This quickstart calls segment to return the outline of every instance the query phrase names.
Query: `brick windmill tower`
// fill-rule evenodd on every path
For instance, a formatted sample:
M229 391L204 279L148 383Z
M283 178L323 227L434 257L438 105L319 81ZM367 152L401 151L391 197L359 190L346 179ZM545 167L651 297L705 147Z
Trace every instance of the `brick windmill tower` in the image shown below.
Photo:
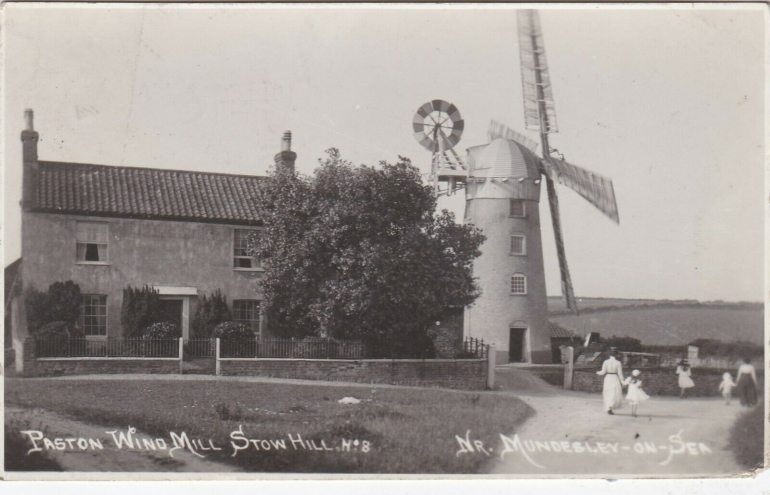
M574 190L612 220L619 223L618 212L611 180L552 156L547 134L557 132L552 93L537 11L525 10L518 13L519 40L526 129L539 132L543 156L538 155L536 142L494 121L489 130L489 144L468 148L466 156L457 156L451 147L459 141L444 133L445 122L432 118L419 122L420 111L413 122L414 130L422 123L426 136L435 135L431 142L434 153L432 177L440 194L453 194L457 189L465 188L466 202L464 220L482 229L488 240L481 246L482 255L474 262L474 276L478 278L482 294L464 313L464 335L479 338L496 345L496 362L552 363L552 335L548 315L539 208L542 181L546 185L561 277L561 288L566 307L578 314L564 246L555 181ZM438 183L447 183L442 191Z

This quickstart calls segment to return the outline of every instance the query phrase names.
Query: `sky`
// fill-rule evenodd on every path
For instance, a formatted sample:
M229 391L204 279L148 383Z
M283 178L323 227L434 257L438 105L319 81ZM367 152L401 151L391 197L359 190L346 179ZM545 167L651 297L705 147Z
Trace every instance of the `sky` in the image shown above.
M311 173L327 148L335 147L352 163L372 165L406 156L427 173L431 156L412 138L411 121L419 105L437 98L456 104L465 120L465 132L455 149L462 155L468 147L484 144L490 119L496 119L536 140L538 135L524 130L515 10L509 6L295 6L288 8L245 6L47 5L5 4L3 11L2 133L4 265L20 256L21 133L24 108L34 108L41 160L264 175L279 150L282 131L292 130L299 172ZM570 162L613 179L621 223L614 224L574 192L558 185L565 245L576 296L596 297L757 301L763 300L765 108L766 19L762 8L743 9L728 5L699 8L597 8L543 8L540 12L559 128L550 141ZM547 201L540 202L548 294L559 295L559 274ZM439 201L462 218L463 193Z

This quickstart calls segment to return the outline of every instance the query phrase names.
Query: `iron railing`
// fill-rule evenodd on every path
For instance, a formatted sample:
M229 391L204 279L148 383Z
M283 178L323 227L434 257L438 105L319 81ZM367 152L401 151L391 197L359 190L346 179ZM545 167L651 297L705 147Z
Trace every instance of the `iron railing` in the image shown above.
M184 345L184 356L187 358L216 358L216 338L204 338L202 339L189 339Z
M50 357L142 357L173 358L179 356L179 339L119 339L91 340L84 338L50 337L39 337L35 339L36 345L36 356L41 358Z
M343 341L326 339L315 341L271 338L267 339L220 339L220 358L299 358L322 359L360 359L364 356L361 341Z
M484 343L483 339L478 339L467 336L463 342L461 348L456 357L459 358L477 358L479 359L487 357L487 347Z

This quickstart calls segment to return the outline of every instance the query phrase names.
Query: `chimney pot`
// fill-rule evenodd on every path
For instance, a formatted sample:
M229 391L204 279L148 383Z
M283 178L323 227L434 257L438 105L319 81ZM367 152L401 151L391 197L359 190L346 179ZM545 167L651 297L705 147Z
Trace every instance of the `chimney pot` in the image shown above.
M290 130L288 130L284 132L282 139L282 145L281 150L284 151L291 151L291 141L292 135Z
M286 130L284 133L281 142L281 150L274 158L276 166L276 170L286 171L292 173L294 172L295 161L297 156L295 152L291 151L291 131Z
M33 109L25 109L24 116L25 114L25 124L26 122L25 130L30 131L34 131L33 119L34 119L33 113Z

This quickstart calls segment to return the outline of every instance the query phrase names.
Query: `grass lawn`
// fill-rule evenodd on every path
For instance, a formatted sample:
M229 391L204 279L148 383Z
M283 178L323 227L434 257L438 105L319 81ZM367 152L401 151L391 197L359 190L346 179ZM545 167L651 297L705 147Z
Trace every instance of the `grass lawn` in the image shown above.
M237 465L247 471L258 472L401 473L485 473L486 454L455 455L459 448L455 435L464 436L469 428L474 438L498 438L500 433L509 434L532 412L531 408L516 398L485 393L457 392L438 389L395 389L255 383L230 381L144 380L7 380L5 386L6 404L30 408L35 407L67 415L79 421L125 430L130 425L148 434L169 440L169 431L184 432L191 438L211 439L223 451L207 454L210 458ZM285 440L287 449L257 450L251 446L232 457L231 432L238 430L241 424L246 438L264 440ZM293 449L288 434L321 444L321 439L331 451ZM359 447L337 452L343 440L359 440ZM361 404L346 405L336 402L345 396L361 399ZM363 452L364 441L368 442L368 452Z
M743 470L748 471L754 470L760 468L763 462L764 436L764 407L758 406L747 411L741 415L730 430L729 448L733 453L737 462Z

